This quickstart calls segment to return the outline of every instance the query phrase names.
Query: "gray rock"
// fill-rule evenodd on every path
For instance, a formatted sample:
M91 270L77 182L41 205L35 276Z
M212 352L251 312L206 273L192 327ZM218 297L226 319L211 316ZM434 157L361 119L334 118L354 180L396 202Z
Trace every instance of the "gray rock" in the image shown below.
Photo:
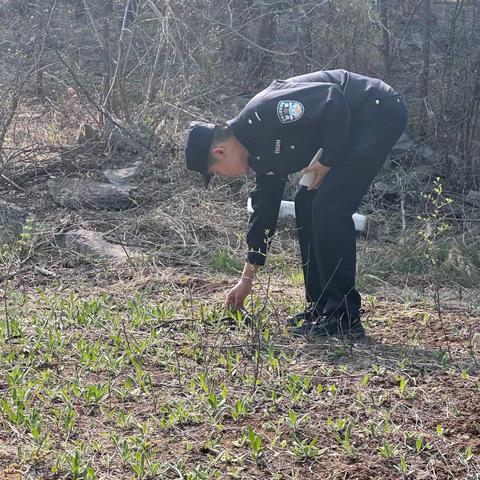
M402 155L416 148L416 145L414 141L405 133L403 133L392 149L392 154L398 156Z
M22 232L28 217L27 213L16 206L10 203L0 200L0 243L9 243L21 234Z
M102 171L105 177L111 184L122 187L132 187L140 179L142 172L139 164L134 166L125 168L117 169L109 169Z
M90 255L99 258L106 258L120 261L124 261L135 257L140 254L131 248L111 243L105 240L102 233L84 229L72 230L61 235L58 239L63 246L78 253L85 255Z
M389 183L385 181L379 180L380 181L375 181L373 185L373 190L378 193L383 195L386 194L390 193L395 190L395 186L394 186Z
M82 179L71 179L64 178L49 181L49 191L56 203L64 207L75 209L85 208L97 210L122 210L130 208L135 205L127 190L119 186Z
M119 152L123 152L132 153L136 154L144 151L144 147L142 146L141 139L139 141L133 138L127 134L121 129L115 126L114 126L108 134L108 150L114 153Z
M416 144L405 132L402 135L394 146L392 150L392 157L402 157L412 159L416 157L426 162L426 163L430 163L435 160L436 152L429 146L425 144L421 145Z
M107 139L108 148L110 152L123 152L137 154L147 154L159 141L158 135L154 133L151 129L143 125L127 124L118 119L113 122L107 118L104 125L103 130L104 135Z

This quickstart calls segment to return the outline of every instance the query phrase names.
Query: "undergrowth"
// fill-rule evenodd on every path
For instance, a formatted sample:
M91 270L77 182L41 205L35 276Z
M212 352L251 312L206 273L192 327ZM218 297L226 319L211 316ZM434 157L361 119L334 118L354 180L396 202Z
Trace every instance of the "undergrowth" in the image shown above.
M106 293L88 297L72 289L38 288L27 293L8 291L9 336L4 317L0 324L0 378L4 379L0 390L1 466L23 472L24 478L62 478L83 479L106 478L168 478L203 479L230 478L341 478L352 468L358 478L393 478L422 476L432 478L474 478L479 473L478 444L480 421L477 402L480 386L477 358L480 340L471 331L479 319L446 314L444 321L449 333L452 358L446 356L442 333L435 323L435 313L426 305L393 305L373 296L365 297L367 339L354 345L337 339L314 341L292 338L283 320L288 307L299 308L277 301L286 296L274 288L268 305L257 299L255 322L247 326L241 316L231 316L219 305L205 303L199 296L183 295L156 302L143 293L131 291L128 297Z

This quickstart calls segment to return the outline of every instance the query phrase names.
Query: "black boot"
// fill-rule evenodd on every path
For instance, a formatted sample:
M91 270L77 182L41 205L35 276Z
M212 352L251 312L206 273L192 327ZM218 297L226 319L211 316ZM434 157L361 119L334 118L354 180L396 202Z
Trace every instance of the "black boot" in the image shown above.
M312 303L302 312L297 313L292 316L287 318L287 323L291 326L295 327L302 323L302 325L309 324L320 320L323 318L323 314L320 312L323 310L323 306L319 307Z
M360 319L360 312L354 318L350 317L345 313L339 315L324 315L321 320L308 323L306 323L293 329L292 332L294 335L307 336L328 336L335 335L346 336L352 338L362 338L365 334L365 330Z

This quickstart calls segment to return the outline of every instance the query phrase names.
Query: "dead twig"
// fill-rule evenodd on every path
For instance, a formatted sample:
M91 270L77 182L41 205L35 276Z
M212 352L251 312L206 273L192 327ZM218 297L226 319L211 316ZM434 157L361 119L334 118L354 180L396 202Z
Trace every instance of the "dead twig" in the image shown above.
M1 172L0 177L17 190L23 192L25 192L25 189L12 180L2 173Z

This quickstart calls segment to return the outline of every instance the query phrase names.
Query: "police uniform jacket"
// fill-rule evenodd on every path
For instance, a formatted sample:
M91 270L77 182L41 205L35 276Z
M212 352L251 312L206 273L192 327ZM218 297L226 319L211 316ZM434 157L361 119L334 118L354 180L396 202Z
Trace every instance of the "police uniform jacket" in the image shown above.
M362 106L372 95L393 90L381 80L342 70L316 72L283 80L275 80L265 89L251 99L237 117L227 122L234 134L249 152L249 165L256 174L256 185L252 193L252 206L254 211L251 215L246 239L248 247L247 260L250 264L264 265L269 243L275 231L280 205L288 175L307 166L319 149L323 147L322 164L333 167L340 164L349 148L349 136L350 128Z

